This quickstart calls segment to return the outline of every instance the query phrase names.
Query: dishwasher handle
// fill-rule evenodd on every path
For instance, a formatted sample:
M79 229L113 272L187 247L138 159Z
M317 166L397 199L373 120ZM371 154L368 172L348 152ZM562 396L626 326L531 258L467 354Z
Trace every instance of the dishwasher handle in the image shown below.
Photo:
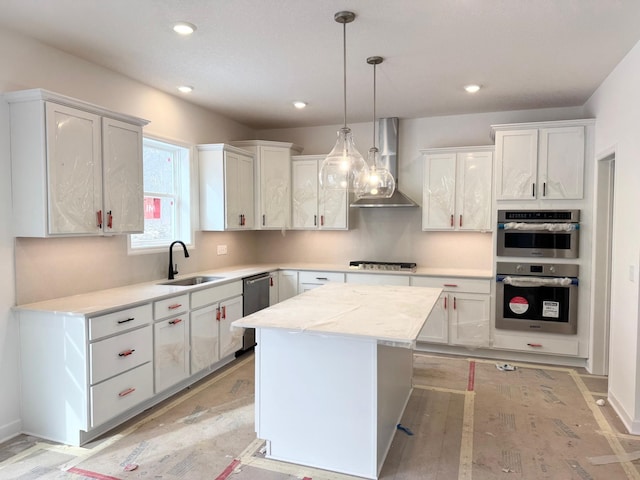
M248 285L252 285L256 283L264 281L269 279L271 277L268 275L267 275L257 278L246 279L245 282Z

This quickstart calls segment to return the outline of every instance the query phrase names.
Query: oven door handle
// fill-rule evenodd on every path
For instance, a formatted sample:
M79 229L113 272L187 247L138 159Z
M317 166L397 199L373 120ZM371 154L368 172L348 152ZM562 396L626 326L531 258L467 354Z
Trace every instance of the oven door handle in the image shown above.
M496 275L496 281L501 283L518 287L552 286L553 287L568 287L572 285L578 286L578 278L562 277L544 277L522 276Z

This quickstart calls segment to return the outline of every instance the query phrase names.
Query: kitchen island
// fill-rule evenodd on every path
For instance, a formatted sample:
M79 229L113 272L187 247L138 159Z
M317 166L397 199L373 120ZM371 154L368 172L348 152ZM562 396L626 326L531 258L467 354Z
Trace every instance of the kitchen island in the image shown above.
M412 390L413 348L417 337L441 292L440 288L356 285L331 283L297 296L234 322L234 326L256 328L256 430L258 437L267 441L266 456L271 458L373 479L377 478Z

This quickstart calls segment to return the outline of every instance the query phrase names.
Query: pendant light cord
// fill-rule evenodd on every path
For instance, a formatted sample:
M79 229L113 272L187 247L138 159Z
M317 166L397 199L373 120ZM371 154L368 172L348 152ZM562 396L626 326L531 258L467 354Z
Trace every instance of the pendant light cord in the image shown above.
M347 128L347 91L346 70L347 66L346 55L346 23L343 23L343 92L344 114L344 128Z
M376 65L374 62L373 67L373 122L373 142L372 144L375 149L376 147L376 137L375 133L376 123ZM375 162L375 158L374 156L374 160Z

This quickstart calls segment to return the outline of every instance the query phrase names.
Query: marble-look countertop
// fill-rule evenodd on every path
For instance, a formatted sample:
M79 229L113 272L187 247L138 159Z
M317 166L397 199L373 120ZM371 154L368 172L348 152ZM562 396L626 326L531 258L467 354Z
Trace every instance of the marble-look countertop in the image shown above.
M350 269L348 265L311 263L285 263L281 264L253 264L202 271L176 276L176 279L205 275L223 277L219 280L191 286L161 285L168 280L164 279L75 295L21 305L13 308L17 310L45 311L57 314L95 316L157 300L240 280L245 277L261 273L279 270L322 271L353 273L382 274L412 276L436 276L489 279L494 275L490 270L453 269L445 268L418 268L416 272L380 271Z
M280 329L296 332L354 336L410 345L415 341L440 294L443 289L436 288L329 283L294 297L235 321L232 325L238 327Z

